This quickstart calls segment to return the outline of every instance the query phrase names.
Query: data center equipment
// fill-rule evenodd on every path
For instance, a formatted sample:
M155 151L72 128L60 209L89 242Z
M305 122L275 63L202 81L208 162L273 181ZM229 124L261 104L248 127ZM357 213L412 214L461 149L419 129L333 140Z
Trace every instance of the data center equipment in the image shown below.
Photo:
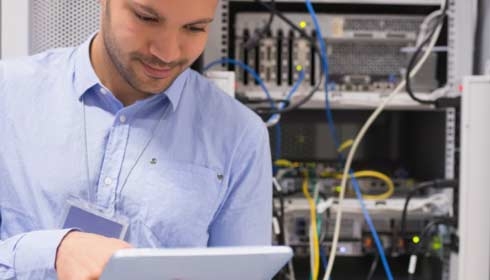
M328 52L330 65L329 78L329 90L334 91L371 92L384 92L394 89L396 83L401 79L404 69L400 65L406 65L411 54L411 50L415 45L424 16L418 15L348 14L320 14L318 17L325 39L328 43ZM305 72L305 86L313 86L320 77L320 60L315 54L310 41L302 36L285 23L277 20L272 22L266 35L259 41L257 46L249 50L243 47L265 23L269 15L261 13L241 12L235 16L233 51L229 54L255 68L270 89L276 88L280 89L291 87L298 77L295 67L300 64ZM434 54L419 75L419 81L415 82L418 86L417 91L428 92L438 87L437 66L438 55ZM313 25L307 13L284 13L292 22L299 23L307 34L314 36ZM256 85L254 80L243 69L235 69L239 82L237 90L243 92L252 91Z
M369 131L354 160L354 170L369 168L381 170L393 178L396 190L389 198L366 202L374 224L396 279L406 279L411 255L420 255L418 268L412 274L418 279L450 279L455 273L450 265L452 252L458 251L453 246L454 233L452 225L425 228L440 217L454 217L455 205L454 190L425 190L412 199L413 207L403 223L400 213L407 194L421 182L438 178L452 179L457 175L457 110L452 108L436 110L413 101L407 95L399 94ZM396 3L357 3L355 8L350 4L326 1L315 5L326 44L329 61L329 82L327 86L339 136L342 140L353 139L370 113L367 109L376 106L390 93L404 77L409 60L424 34L421 29L428 15L438 9L440 2ZM223 23L228 23L219 30L222 39L214 41L220 56L243 61L258 73L274 99L284 100L299 77L296 67L300 66L306 75L296 95L297 100L306 95L321 77L321 63L311 40L301 35L276 17L269 25L270 14L256 1L228 1L222 7ZM337 148L332 141L323 110L325 99L322 83L315 94L301 110L282 115L280 127L270 129L273 158L291 160L300 165L322 165L339 172ZM386 279L379 263L379 256L371 234L352 188L348 187L345 215L342 219L338 250L339 259L335 260L333 279L367 279ZM275 238L293 247L295 251L294 261L281 279L288 279L293 272L295 279L308 279L312 270L309 264L312 254L309 228L311 224L310 207L301 193L304 177L300 174L282 177L278 182L282 191L276 193L276 213L284 232ZM421 99L457 96L460 79L455 72L456 56L462 55L454 41L456 31L454 13L447 21L435 48L419 73L412 81L414 91ZM340 183L338 178L321 178L313 176L311 186L316 182L323 184L320 201L332 203L324 213L320 237L320 250L330 252L335 210L335 201ZM234 71L237 79L236 96L246 103L265 99L263 91L253 76L239 67L223 64L221 68ZM276 1L275 6L312 38L316 37L312 21L301 1ZM386 189L386 184L374 179L358 179L364 193L379 193ZM406 224L402 234L399 226ZM285 168L276 166L279 173ZM419 236L424 233L421 245Z
M357 1L351 0L313 1L327 46L330 66L329 77L331 81L327 86L331 92L331 103L334 108L346 108L373 107L383 100L404 73L409 57L413 53L416 42L421 39L420 24L426 16L439 7L441 1L435 0ZM283 99L287 94L287 90L297 79L296 67L300 65L305 71L305 80L293 99L299 99L308 93L308 87L317 80L320 73L320 61L311 48L311 43L276 16L267 28L270 12L259 3L270 4L268 1L236 0L221 1L218 10L220 20L213 22L209 46L204 55L205 64L212 62L224 57L244 60L261 75L274 98ZM435 50L417 77L414 90L423 97L427 96L456 95L463 76L472 73L472 56L473 42L470 34L473 30L471 25L463 19L473 17L473 10L463 1L449 0L447 23ZM294 23L309 35L314 37L313 25L303 1L275 1L275 7ZM239 68L223 63L221 69L236 71L237 81L237 96L242 95L245 100L264 98L263 92L251 76ZM418 104L403 94L398 94L390 104L390 107L418 107ZM324 100L321 84L317 92L303 108L322 108ZM447 85L447 90L433 92L442 85ZM250 39L254 39L256 44L251 44Z

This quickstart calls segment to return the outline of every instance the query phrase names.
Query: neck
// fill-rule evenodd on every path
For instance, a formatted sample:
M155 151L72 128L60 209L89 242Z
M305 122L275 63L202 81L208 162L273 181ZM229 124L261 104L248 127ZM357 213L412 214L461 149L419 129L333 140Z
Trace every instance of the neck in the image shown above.
M110 90L115 97L125 106L129 106L137 101L148 97L148 95L135 89L123 78L110 58L103 42L102 34L99 32L92 41L90 49L90 57L92 66L96 74L103 85Z

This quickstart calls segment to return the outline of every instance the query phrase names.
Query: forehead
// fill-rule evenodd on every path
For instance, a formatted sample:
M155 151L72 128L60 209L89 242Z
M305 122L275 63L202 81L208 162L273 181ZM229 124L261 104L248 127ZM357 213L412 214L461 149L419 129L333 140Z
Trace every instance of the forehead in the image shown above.
M218 0L126 0L131 6L145 8L153 11L159 15L166 18L171 18L185 21L203 18L203 17L212 18L214 15Z

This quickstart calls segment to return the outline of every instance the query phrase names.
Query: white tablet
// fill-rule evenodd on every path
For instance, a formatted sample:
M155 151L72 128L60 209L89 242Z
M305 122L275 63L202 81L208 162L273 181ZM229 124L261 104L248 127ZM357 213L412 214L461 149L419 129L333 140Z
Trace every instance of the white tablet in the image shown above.
M291 248L284 246L256 246L252 247L225 247L150 249L126 249L118 251L111 258L106 266L100 279L105 280L179 280L214 280L218 279L251 280L270 280L287 262L293 255Z

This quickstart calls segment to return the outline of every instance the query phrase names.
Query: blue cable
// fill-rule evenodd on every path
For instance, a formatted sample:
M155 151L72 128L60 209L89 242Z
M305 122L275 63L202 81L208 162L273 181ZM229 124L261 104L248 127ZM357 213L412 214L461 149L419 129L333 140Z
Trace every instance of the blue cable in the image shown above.
M325 251L324 249L320 248L320 251L321 261L324 268L326 271L326 269L328 265L328 263Z
M297 90L304 79L305 77L304 71L302 69L299 73L298 79L295 83L290 91L286 97L286 100L289 101ZM276 113L277 114L273 114L267 121L267 122L271 122L274 118L279 118L280 115ZM279 109L283 109L285 105L284 101L279 104Z
M328 263L327 258L325 252L326 251L322 249L321 243L319 243L319 249L321 261L324 268L324 270L326 270ZM322 221L321 217L317 217L318 232L317 233L319 238L320 238L321 232L321 227Z
M276 160L281 158L282 143L282 136L281 129L279 121L275 126L275 156ZM290 91L286 97L286 100L289 101L297 90L304 79L305 75L304 76L304 71L300 71L298 79L295 83ZM278 114L274 114L267 120L270 121L275 117L279 117ZM279 109L282 109L284 107L285 103L280 103L279 105ZM277 171L275 165L273 165L274 175Z
M361 206L364 217L371 231L382 262L386 275L389 280L393 280L394 279L388 263L385 255L384 250L371 218L366 208L359 185L357 180L351 180L355 190L356 194ZM350 172L351 178L355 178L352 169Z
M325 76L324 85L325 99L326 111L326 115L328 122L329 128L336 147L340 147L339 137L338 136L334 124L333 117L331 111L329 98L328 93L328 85L329 81L328 79L329 67L326 47L325 42L322 35L320 26L316 16L316 14L310 0L306 0L306 6L311 16L313 23L315 27L315 33L320 46L320 54L323 73Z
M271 105L271 109L276 107L274 102L268 90L265 85L265 84L256 71L241 61L229 58L222 58L224 59L219 59L212 62L205 66L203 70L204 72L208 70L212 67L219 64L229 64L236 65L242 68L250 74L255 79L266 95Z
M285 99L289 101L292 97L292 96L298 89L300 85L303 81L305 77L305 74L303 70L302 69L299 73L298 79L295 83Z
M340 142L335 129L328 96L328 60L326 48L318 21L314 10L310 0L306 0L306 6L310 14L315 27L316 36L320 46L321 52L321 58L322 66L325 77L324 89L325 91L325 109L330 130L332 137L337 148L340 147ZM357 179L354 177L352 169L350 172L351 180L353 184L358 198L360 202L364 217L371 231L377 247L386 274L389 280L393 280L392 273L388 263L381 243L379 237L364 203ZM344 162L343 155L340 153L341 162Z

